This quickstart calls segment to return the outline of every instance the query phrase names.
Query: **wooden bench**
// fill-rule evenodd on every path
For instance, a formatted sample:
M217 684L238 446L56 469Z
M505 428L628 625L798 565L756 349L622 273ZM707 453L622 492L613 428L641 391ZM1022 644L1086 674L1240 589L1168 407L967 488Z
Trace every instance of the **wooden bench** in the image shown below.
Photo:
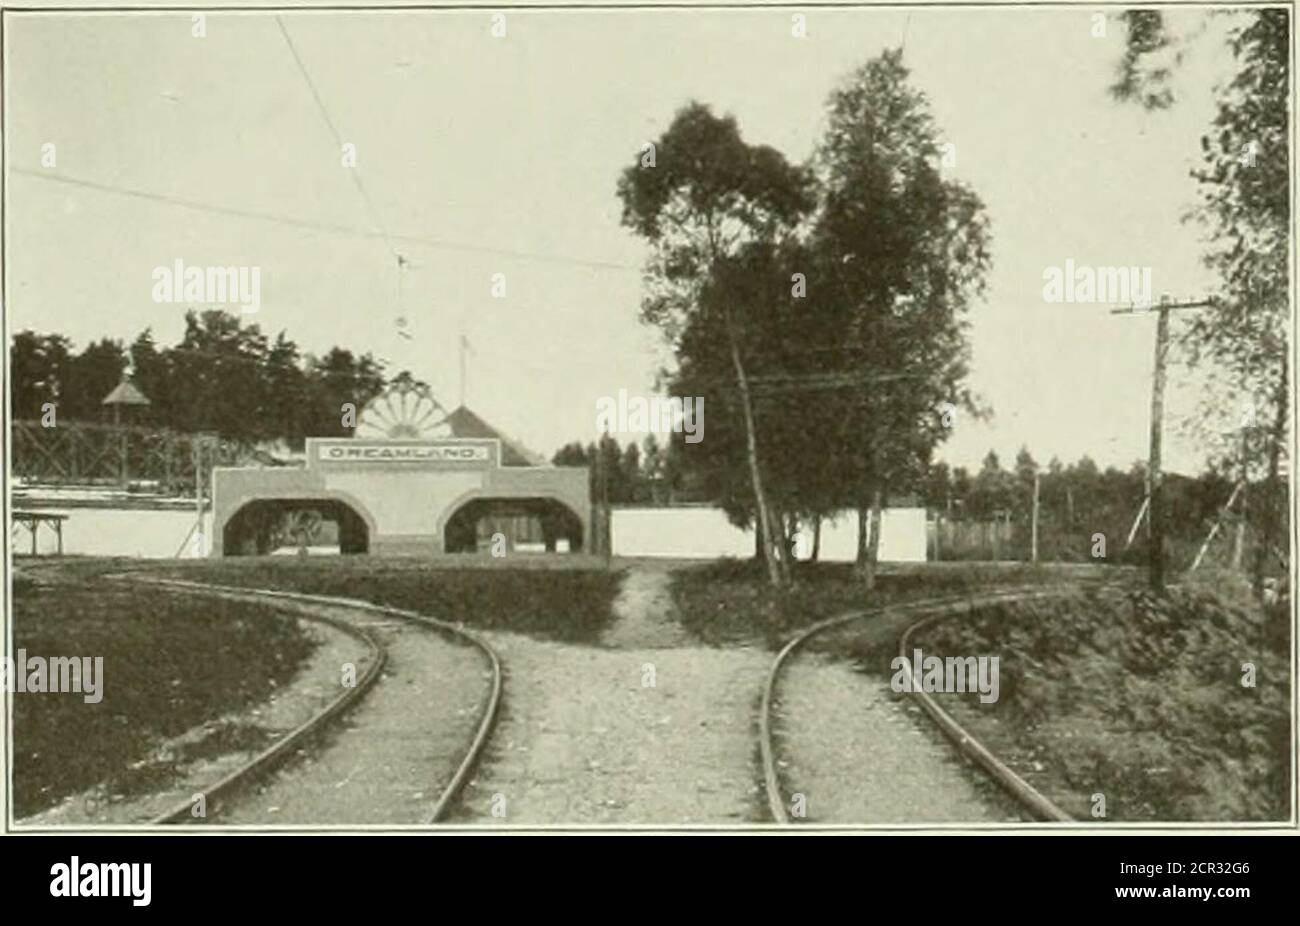
M26 527L31 537L31 555L38 555L38 538L37 534L39 527L42 523L51 525L57 537L57 555L63 555L63 535L62 528L63 522L69 519L69 515L41 512L14 510L12 514L12 522Z

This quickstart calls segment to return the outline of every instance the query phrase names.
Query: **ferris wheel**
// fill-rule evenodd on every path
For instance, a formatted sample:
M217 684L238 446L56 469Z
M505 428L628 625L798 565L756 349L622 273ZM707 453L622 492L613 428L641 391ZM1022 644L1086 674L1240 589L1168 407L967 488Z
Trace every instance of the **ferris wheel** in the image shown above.
M435 398L427 385L398 383L391 386L383 393L371 400L359 413L354 436L374 439L411 440L444 438L454 436L448 419L449 413Z

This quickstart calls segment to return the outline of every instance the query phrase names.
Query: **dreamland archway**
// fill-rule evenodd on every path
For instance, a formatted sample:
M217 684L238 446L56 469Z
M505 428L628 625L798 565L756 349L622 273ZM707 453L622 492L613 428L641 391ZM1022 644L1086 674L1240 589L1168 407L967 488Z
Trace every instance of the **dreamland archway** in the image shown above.
M456 508L447 518L443 530L443 549L449 553L496 551L498 545L509 551L579 552L585 541L583 519L569 507L556 499L543 497L523 498L475 497Z
M423 386L394 388L365 407L353 438L307 438L304 459L298 466L219 468L213 470L213 555L271 552L277 524L298 512L314 511L337 532L339 551L426 555L478 548L480 526L495 519L520 519L512 529L515 549L535 541L545 550L582 549L590 535L592 511L587 468L535 465L536 457L506 439L464 406L446 414Z

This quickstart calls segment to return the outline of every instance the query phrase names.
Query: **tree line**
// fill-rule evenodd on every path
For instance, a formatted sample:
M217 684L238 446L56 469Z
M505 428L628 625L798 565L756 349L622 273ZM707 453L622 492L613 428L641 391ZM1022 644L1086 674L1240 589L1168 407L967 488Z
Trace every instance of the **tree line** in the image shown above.
M661 444L654 434L647 435L640 444L630 440L625 446L608 434L603 434L598 442L573 441L562 446L552 457L552 466L588 467L590 496L597 504L662 506L683 503L710 501L691 485L683 468L680 446L672 443Z
M1023 446L1008 467L992 449L975 471L936 460L919 478L897 485L889 503L926 508L934 519L961 526L1006 522L1010 539L1002 554L1015 560L1029 557L1035 485L1038 481L1039 555L1044 561L1081 561L1096 558L1097 535L1105 536L1105 561L1141 563L1148 552L1143 505L1148 490L1145 463L1137 460L1125 470L1111 465L1103 469L1087 455L1068 465L1054 457L1044 466ZM597 442L570 442L553 454L552 465L588 467L592 500L611 505L665 506L714 503L707 488L685 462L682 442L662 442L654 435L624 444L607 433ZM1188 565L1234 492L1237 474L1213 467L1195 477L1167 475L1170 542L1181 565ZM1248 504L1236 504L1224 520L1215 560L1232 555L1241 512L1248 512L1248 548L1255 549L1265 509L1286 503L1285 481L1270 484L1258 480L1245 488ZM824 512L797 527L819 533L822 519L842 512ZM962 556L960 551L940 550L940 557Z
M1037 546L1040 560L1144 563L1149 553L1145 506L1149 487L1145 461L1136 461L1125 470L1111 465L1103 470L1087 455L1068 465L1055 458L1041 467L1026 447L1021 449L1008 469L991 450L976 473L940 462L933 464L919 488L919 498L927 508L955 524L1004 520L1010 525L1010 558L1029 558L1036 483L1038 505ZM1213 465L1196 477L1173 474L1165 475L1166 527L1173 558L1183 569L1191 564L1216 522L1220 522L1219 545L1211 547L1211 561L1231 560L1238 567L1244 552L1258 549L1269 512L1287 504L1286 481L1258 479L1238 488L1240 473ZM1228 501L1235 503L1225 512Z
M176 344L161 347L148 328L128 344L104 337L77 351L68 337L25 330L14 335L10 347L12 413L15 419L42 420L51 405L59 420L104 421L110 413L101 402L130 369L132 383L151 401L148 407L128 410L132 421L184 432L214 432L228 439L247 442L281 441L300 451L306 436L345 436L350 432L343 426L342 405L352 402L358 410L384 389L389 379L382 363L368 353L358 355L337 346L319 355L305 353L283 330L271 339L255 324L244 324L238 316L220 310L188 311L185 317L185 332Z

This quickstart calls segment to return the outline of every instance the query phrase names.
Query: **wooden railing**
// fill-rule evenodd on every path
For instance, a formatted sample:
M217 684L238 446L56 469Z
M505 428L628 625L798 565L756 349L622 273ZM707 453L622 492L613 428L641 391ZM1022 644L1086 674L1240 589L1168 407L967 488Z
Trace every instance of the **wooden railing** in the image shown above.
M197 470L202 469L204 494L209 491L211 467L241 465L259 459L253 448L209 433L184 433L132 425L117 425L72 421L45 428L39 421L13 421L11 473L15 480L50 485L115 485L125 487L132 483L147 482L158 494L194 496Z

